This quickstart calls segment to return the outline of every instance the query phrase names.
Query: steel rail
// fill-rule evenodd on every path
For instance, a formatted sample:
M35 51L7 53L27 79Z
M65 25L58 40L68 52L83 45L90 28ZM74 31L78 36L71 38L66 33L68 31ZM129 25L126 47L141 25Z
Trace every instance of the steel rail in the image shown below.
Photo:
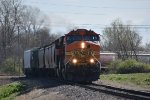
M122 97L130 99L141 100L150 100L150 92L140 91L133 90L120 88L110 86L106 85L96 84L94 83L86 85L78 83L75 83L69 82L69 84L79 86L79 87L88 89L94 91L102 92L103 93L110 94L116 96Z
M92 85L99 86L111 89L113 89L126 92L131 93L132 93L145 96L149 96L150 98L150 92L143 91L139 91L135 90L127 89L115 87L108 85L98 84L92 83Z

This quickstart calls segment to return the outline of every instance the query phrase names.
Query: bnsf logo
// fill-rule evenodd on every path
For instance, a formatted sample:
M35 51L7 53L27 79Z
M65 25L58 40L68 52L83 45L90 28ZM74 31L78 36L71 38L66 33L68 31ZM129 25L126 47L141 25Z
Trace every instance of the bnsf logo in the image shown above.
M82 57L94 55L94 52L91 50L83 50L79 51L72 51L72 56L75 56Z

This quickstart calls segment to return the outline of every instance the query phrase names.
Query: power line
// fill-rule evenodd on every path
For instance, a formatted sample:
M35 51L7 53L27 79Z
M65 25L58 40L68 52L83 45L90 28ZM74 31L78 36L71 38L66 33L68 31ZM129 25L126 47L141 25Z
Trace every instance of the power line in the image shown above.
M105 29L106 27L110 27L112 26L104 25L99 24L101 25L99 25L95 24L97 25L91 24L72 24L72 26L81 27L90 27L100 29ZM150 25L123 25L123 27L129 26L129 27L137 29L150 29ZM56 24L52 24L52 26L65 26L63 25L69 26L65 24L61 24L55 23ZM119 26L118 25L118 27L119 27Z
M145 10L146 9L150 9L150 7L123 7L109 6L89 6L81 5L77 5L63 4L60 5L53 3L49 6L53 6L56 7L54 6L58 7L62 6L69 7L74 7L87 8L91 8L98 9L96 8L109 9L141 9ZM48 3L43 3L44 5ZM39 3L37 2L32 2L35 3Z
M76 12L57 12L57 13L52 11L52 13L56 13L56 14L60 13L65 14L69 14L82 15L93 15L91 16L95 15L99 15L97 16L102 15L106 15L108 14L100 13L88 13Z
M78 24L74 24L70 23L72 24L68 23L61 23L57 22L53 22L49 24L51 25L48 24L50 23L46 24L44 25L46 26L56 26L56 27L59 26L57 27L62 26L66 26L79 27L91 27L94 28L92 27L97 28L103 29L107 27L111 27L111 25L99 24L92 24L84 23L80 24L82 23ZM150 29L150 25L146 24L148 25L144 24L133 24L129 25L121 25L124 27L129 27L139 29ZM120 27L119 25L118 27Z
M94 24L84 23L80 23L75 25L90 25L103 26L108 26L109 25L110 27L110 24L106 25L108 24ZM131 24L127 25L121 25L124 26L137 26L150 27L150 24ZM55 25L55 23L58 24L58 23L53 21L52 24L54 23Z

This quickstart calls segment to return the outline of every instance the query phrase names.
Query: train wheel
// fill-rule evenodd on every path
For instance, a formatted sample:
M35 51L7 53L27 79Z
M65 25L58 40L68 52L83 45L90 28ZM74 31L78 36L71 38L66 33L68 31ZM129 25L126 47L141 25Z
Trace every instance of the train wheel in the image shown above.
M64 80L68 79L66 77L66 72L64 67L62 70L62 76Z
M57 69L56 69L57 71L57 75L59 79L62 79L62 71L61 66L61 62L59 60L59 65Z
M59 68L56 68L56 72L58 79L60 77L59 70Z
M29 78L29 73L25 68L24 74L25 72L26 78Z

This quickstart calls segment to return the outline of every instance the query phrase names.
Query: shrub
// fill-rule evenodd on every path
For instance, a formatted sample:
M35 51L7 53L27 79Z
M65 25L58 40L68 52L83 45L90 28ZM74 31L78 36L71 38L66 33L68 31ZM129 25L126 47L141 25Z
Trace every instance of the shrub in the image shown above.
M109 72L112 73L116 73L117 72L117 68L122 61L123 60L116 60L112 62L111 62L109 66L108 64Z
M25 87L25 85L19 82L16 82L2 86L0 86L0 100L4 98L9 97L11 94L16 93L22 91Z
M20 67L21 67L20 61L19 63L18 61L11 58L9 58L7 59L3 62L2 63L0 66L0 73L11 74L17 74L22 73L22 71Z
M132 59L128 59L124 61L119 60L111 63L110 66L110 68L113 68L109 70L111 70L115 73L125 74L128 73L140 73L145 72L150 69L150 65L145 64L143 63L135 61L137 60Z

